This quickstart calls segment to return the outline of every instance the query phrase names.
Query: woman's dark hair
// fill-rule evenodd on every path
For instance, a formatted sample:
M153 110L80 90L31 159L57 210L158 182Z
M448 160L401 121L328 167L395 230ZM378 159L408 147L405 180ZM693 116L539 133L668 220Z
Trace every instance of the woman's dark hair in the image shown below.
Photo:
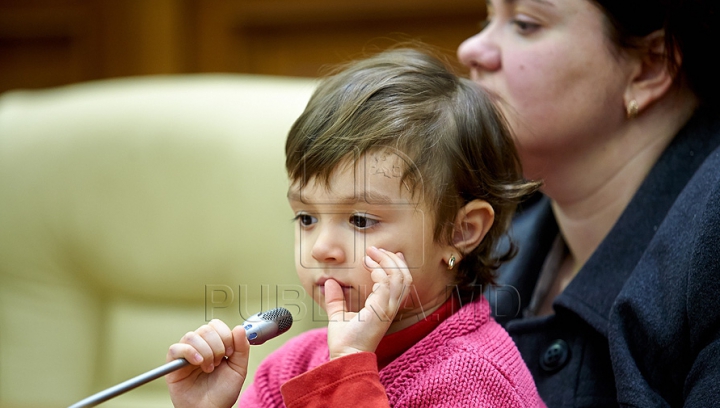
M665 30L665 59L672 73L677 74L677 80L685 80L704 105L708 105L714 108L720 107L720 78L717 74L713 54L708 45L718 44L720 37L716 19L719 2L714 0L591 0L602 9L608 20L609 37L618 46L624 49L636 49L644 37L658 30Z

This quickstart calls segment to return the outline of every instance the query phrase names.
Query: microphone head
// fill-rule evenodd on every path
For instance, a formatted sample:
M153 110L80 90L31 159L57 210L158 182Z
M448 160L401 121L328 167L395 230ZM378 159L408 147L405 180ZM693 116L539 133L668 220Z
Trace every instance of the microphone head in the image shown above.
M292 314L285 308L280 307L267 311L258 313L250 317L243 323L249 343L252 345L257 345L262 344L266 341L284 333L289 330L293 322Z

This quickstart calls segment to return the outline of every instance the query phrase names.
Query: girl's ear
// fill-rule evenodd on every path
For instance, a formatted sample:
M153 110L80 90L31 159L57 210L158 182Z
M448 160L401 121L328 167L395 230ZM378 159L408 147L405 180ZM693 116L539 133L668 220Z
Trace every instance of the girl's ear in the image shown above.
M461 252L460 256L471 252L480 244L492 225L494 220L494 211L491 205L483 200L477 199L468 203L459 210L455 218L452 246Z

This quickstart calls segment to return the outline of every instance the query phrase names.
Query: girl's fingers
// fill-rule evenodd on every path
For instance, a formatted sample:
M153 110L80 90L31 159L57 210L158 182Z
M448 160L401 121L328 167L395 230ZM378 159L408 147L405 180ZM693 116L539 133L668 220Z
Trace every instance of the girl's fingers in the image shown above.
M388 276L402 268L407 267L402 260L396 255L384 250L373 247L368 247L367 252L366 264L373 267L372 269L382 268Z
M391 267L395 265L388 265L389 260L388 256L388 252L373 246L369 246L366 251L367 255L375 262L378 264L384 263L386 264L382 266Z
M337 319L338 316L343 316L346 311L346 304L342 287L334 279L328 279L325 283L324 287L325 289L325 294L326 312L330 320Z
M412 277L407 266L403 253L394 253L373 247L368 247L365 263L366 267L371 267L371 277L373 281L383 283L387 277L394 296L399 296L404 287L412 284ZM382 273L376 272L379 268L383 270Z
M179 344L184 344L191 347L194 351L194 353L188 351L184 353L183 357L189 362L194 365L198 365L206 372L211 372L214 367L213 360L214 362L214 355L212 349L204 339L196 331L186 333L181 340ZM201 356L201 360L198 361L196 354Z
M377 262L370 257L371 256L366 255L364 258L364 264L365 268L371 271L376 268L379 268L380 266Z
M247 339L246 333L242 325L237 325L231 332L232 341L234 352L229 354L228 363L229 367L244 379L246 378L250 349L250 345Z
M403 254L395 254L373 247L369 247L363 265L369 271L373 284L373 290L367 297L363 307L356 313L347 312L343 291L339 284L333 280L325 281L325 294L326 310L329 316L328 333L328 343L331 359L339 357L360 351L369 351L374 352L397 314L402 297L393 293L401 293L403 284L409 275ZM396 290L396 286L400 286L400 290Z
M400 293L396 293L398 297L402 297L403 294L407 294L407 290L412 284L413 279L411 274L408 268L407 268L405 259L403 253L398 252L393 255L397 256L402 263L405 266L399 269L399 274L397 276L398 281L395 285L390 287L395 288L395 291L400 290Z
M222 322L218 320L214 320L207 324L202 326L195 331L187 333L181 340L179 344L187 344L192 350L184 347L178 348L184 355L181 356L194 365L200 365L201 369L208 373L212 372L223 360L226 355L232 354L233 350L233 337L229 328ZM197 355L200 355L202 360L198 361Z
M394 253L373 247L368 247L365 262L366 267L371 268L371 278L374 282L373 291L369 297L367 305L374 309L381 308L385 315L392 319L409 292L408 289L412 282L412 277L407 267L403 253Z
M223 357L232 355L234 351L233 338L233 334L229 327L223 322L217 319L213 319L208 324L209 327L213 328L216 333L219 337L222 343L222 347L213 348L216 358L215 365L217 366ZM219 358L217 354L221 354Z
M174 343L169 349L167 356L167 361L169 362L177 359L184 358L189 362L194 365L198 365L202 363L204 359L200 353L198 353L196 349L190 345L185 343Z
M225 355L225 345L218 332L211 325L207 324L202 326L196 331L208 345L211 349L212 355L211 359L213 368L217 366L221 362Z

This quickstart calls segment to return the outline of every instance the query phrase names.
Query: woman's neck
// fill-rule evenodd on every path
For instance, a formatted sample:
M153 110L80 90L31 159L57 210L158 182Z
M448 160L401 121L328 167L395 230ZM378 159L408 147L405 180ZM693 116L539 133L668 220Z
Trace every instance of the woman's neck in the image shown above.
M561 232L569 248L573 276L578 272L602 241L621 215L651 169L682 126L689 120L697 104L694 96L688 92L678 91L674 98L665 99L650 107L638 117L629 121L612 137L606 139L602 145L592 147L585 153L562 159L554 172L546 176L544 192L553 200L553 210Z

